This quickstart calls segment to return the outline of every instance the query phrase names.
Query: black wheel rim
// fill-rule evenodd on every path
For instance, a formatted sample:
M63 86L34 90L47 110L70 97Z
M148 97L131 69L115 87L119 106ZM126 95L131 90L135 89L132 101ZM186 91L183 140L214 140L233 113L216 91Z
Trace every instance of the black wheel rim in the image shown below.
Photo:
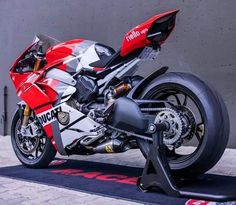
M166 153L170 164L178 164L186 161L194 157L200 148L204 139L204 136L206 132L205 120L203 110L201 107L201 104L197 97L191 91L186 88L181 87L183 86L177 86L175 83L172 87L169 83L167 86L160 87L149 95L146 95L145 98L150 99L167 100L171 101L171 104L176 106L183 106L188 107L188 106L190 102L191 106L195 106L194 110L194 114L196 117L196 131L194 134L194 138L190 141L188 143L184 142L185 143L180 146L180 149L178 149L170 150L167 146ZM195 149L191 148L191 149L188 148L189 144L191 145L195 145ZM183 153L183 148L185 148L185 150ZM190 110L192 111L192 107ZM189 152L185 151L189 150ZM198 113L195 112L197 111Z
M34 161L39 159L42 155L45 149L46 143L46 138L45 136L41 136L33 137L22 136L20 132L21 126L21 121L19 118L18 120L15 127L15 140L16 146L18 150L22 157L23 157L27 160ZM32 122L32 117L31 120Z

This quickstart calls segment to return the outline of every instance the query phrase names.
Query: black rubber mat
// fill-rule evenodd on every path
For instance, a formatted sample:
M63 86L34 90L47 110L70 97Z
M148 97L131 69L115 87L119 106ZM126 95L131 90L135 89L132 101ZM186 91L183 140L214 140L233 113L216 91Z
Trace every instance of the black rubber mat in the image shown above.
M0 168L0 175L14 178L47 184L57 186L62 186L68 188L112 197L116 197L141 202L147 204L178 205L188 204L189 205L197 204L201 205L203 202L198 200L194 200L182 198L175 198L167 196L161 193L154 192L142 193L136 186L137 177L141 175L143 169L138 168L115 165L94 162L71 160L55 160L48 169L28 169L22 166L16 166ZM206 193L232 193L236 194L236 177L228 177L216 175L203 175L200 180L192 185L187 185L185 189L193 191L200 191ZM204 201L204 205L209 203Z

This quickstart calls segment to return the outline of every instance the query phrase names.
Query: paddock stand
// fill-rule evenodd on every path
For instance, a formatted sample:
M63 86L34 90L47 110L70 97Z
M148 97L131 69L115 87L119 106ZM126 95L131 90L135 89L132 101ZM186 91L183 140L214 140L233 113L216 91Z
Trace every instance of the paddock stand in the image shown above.
M153 135L153 142L150 149L142 175L137 182L137 186L144 192L150 191L156 189L163 192L169 196L174 197L179 197L197 199L219 202L236 201L236 183L227 188L225 185L229 184L226 180L230 181L229 177L225 176L216 182L214 182L214 179L209 179L209 175L205 174L198 179L194 180L185 179L181 179L173 175L169 166L165 152L165 146L163 143L163 132L167 129L167 125L163 124L156 124L156 131ZM218 186L218 190L214 190L215 186Z

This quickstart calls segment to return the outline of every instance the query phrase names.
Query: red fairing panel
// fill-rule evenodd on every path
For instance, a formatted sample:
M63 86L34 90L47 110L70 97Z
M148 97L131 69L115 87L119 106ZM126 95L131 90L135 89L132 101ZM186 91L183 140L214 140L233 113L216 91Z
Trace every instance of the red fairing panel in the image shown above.
M91 69L93 68L88 65L91 63L100 59L96 52L95 47L96 42L88 40L80 39L76 39L74 40L68 41L64 43L59 44L50 48L46 53L47 67L51 67L57 63L56 67L61 70L71 73L77 72L82 68L86 68ZM60 61L57 60L60 59Z
M57 87L59 83L59 82L53 79L42 79L42 81L37 82L38 86L39 84L41 88L42 87L46 94L50 99L51 102L55 102L58 98L58 95L56 91Z
M16 89L17 90L22 86L27 79L31 73L27 73L21 74L10 71L10 78L11 78Z
M24 51L14 62L10 70L10 78L11 78L16 89L17 91L20 88L27 79L30 74L31 74L30 72L28 73L21 74L14 72L14 69L18 63L21 58L35 45L33 44L31 45L27 48Z
M25 101L30 107L30 108L34 110L35 109L40 106L51 103L51 101L49 97L35 84L33 84L25 83L24 86L21 87L18 93L17 93L19 97Z
M24 84L18 89L17 94L17 95L29 105L31 109L35 110L38 106L39 107L43 106L47 104L51 104L57 100L58 96L57 89L60 84L61 83L56 80L52 79L48 79L42 78L44 73L44 72L41 71L43 70L32 73L28 77Z
M71 54L69 55L73 54L73 52L76 46L80 43L84 41L84 39L76 39L72 40L64 42L52 47L48 52L53 51L59 52L62 53Z
M43 72L39 71L38 71L30 74L27 79L22 86L18 89L17 93L18 97L19 97L27 103L30 107L33 110L39 106L41 106L45 104L51 103L51 101L50 99L45 93L36 83L38 80L42 78Z
M43 73L39 71L38 72L32 73L29 76L27 80L18 90L17 95L28 104L33 111L34 109L34 113L37 115L53 108L52 103L54 101L57 99L57 93L49 86L55 87L57 86L57 82L52 80L45 80L40 83L41 82L37 82L41 79ZM53 132L51 124L49 124L44 126L44 129L47 135L50 139L56 150L57 148L53 136ZM44 90L41 89L42 86ZM40 85L41 87L38 86Z
M58 44L59 45L54 46L47 51L46 55L46 59L49 65L59 60L57 59L62 59L66 60L67 57L71 57L74 56L74 52L76 48L80 43L84 41L84 39L77 39L73 40L67 41L66 42ZM61 65L61 67L59 67L59 69L66 70L66 65Z
M174 10L154 16L148 20L141 24L137 26L128 32L124 37L121 49L121 56L124 56L139 48L143 48L150 45L150 41L146 38L147 36L148 31L152 25L155 21L170 14L178 12L178 10Z

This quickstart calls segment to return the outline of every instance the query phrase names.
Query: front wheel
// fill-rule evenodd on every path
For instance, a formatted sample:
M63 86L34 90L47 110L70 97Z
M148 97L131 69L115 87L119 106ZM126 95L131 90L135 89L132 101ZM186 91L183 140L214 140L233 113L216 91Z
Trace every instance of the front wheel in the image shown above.
M48 166L49 164L54 158L56 154L56 150L55 149L51 143L50 139L42 132L41 134L35 137L29 136L23 136L21 133L21 118L18 111L17 110L13 118L11 129L11 140L13 148L14 151L17 157L23 165L29 168L43 168ZM29 122L34 122L34 116L30 116Z
M227 145L229 134L229 119L226 107L220 95L211 87L197 77L191 74L181 73L167 73L154 80L143 92L140 98L145 99L152 99L165 100L171 103L166 107L155 113L155 121L160 123L164 121L168 121L170 125L170 130L164 134L164 142L166 146L166 152L171 169L177 174L184 175L196 175L204 173L215 165L222 155ZM144 156L146 157L150 147L150 142L143 140L138 140L139 146Z

